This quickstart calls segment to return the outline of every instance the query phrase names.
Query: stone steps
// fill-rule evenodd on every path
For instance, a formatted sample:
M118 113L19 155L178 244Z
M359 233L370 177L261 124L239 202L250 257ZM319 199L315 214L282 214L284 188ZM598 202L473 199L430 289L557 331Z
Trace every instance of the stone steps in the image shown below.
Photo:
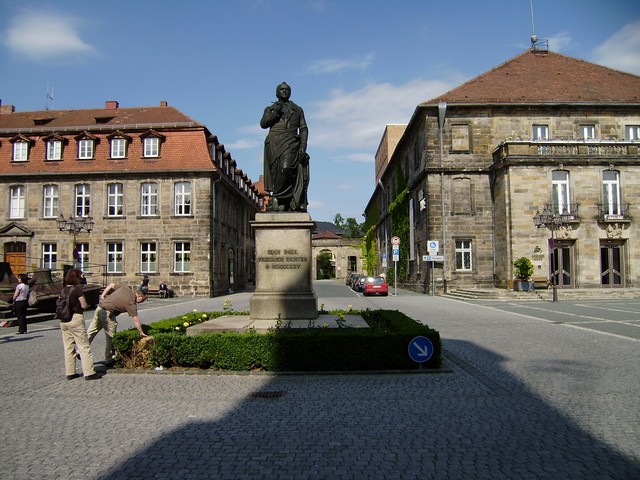
M481 288L462 288L450 290L445 297L467 300L502 300L506 301L521 300L537 300L552 301L552 289L539 289L529 292L523 292L497 288L493 289ZM593 289L557 289L557 296L558 300L578 300L601 299L624 298L640 298L640 288L610 289L605 289L595 288Z

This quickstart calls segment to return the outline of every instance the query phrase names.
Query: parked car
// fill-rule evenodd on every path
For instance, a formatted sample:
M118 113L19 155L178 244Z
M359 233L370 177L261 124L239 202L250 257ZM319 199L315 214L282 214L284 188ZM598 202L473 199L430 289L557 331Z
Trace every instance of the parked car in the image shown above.
M349 287L355 290L355 288L357 281L364 275L360 274L353 274L350 279L349 282Z
M364 296L371 295L379 295L388 296L388 285L386 281L383 277L366 277L363 286L362 292Z
M358 278L355 282L354 287L353 289L357 292L363 292L364 286L365 283L368 277L364 275L362 275L358 277Z

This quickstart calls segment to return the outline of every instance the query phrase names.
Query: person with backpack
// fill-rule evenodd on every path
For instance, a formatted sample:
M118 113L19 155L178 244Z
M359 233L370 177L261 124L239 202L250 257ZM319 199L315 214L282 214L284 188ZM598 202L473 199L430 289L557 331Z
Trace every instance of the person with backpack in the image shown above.
M77 269L71 269L64 278L63 287L56 302L56 316L60 321L64 351L65 370L68 381L80 377L76 372L76 351L79 355L85 380L93 380L101 378L101 375L95 372L93 356L91 351L84 320L83 310L86 310L89 306L85 298L81 284L81 271Z
M91 343L99 331L104 329L106 334L105 355L105 363L108 368L114 365L112 338L117 330L117 316L126 312L131 318L141 337L147 337L142 328L142 324L138 315L137 304L146 301L148 297L148 289L142 285L134 291L127 286L111 283L104 290L100 297L100 301L88 330L88 334L89 342Z

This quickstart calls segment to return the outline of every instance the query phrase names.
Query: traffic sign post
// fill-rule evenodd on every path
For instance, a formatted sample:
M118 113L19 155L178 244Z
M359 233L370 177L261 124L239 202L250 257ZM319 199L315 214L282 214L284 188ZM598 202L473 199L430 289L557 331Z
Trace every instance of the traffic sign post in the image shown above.
M394 263L394 295L397 296L397 262L399 261L400 251L399 245L401 241L398 236L394 236L390 239L393 247L392 250L392 259Z
M417 336L412 339L409 343L408 349L408 353L411 359L419 364L419 368L421 368L423 363L427 362L433 355L434 349L432 342L426 337L422 336Z

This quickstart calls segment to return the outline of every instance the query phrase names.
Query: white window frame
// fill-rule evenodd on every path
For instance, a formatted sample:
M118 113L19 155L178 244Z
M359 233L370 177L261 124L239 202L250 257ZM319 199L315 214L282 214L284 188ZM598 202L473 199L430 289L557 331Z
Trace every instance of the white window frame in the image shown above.
M625 128L625 135L627 140L635 141L639 141L640 139L640 125L627 125Z
M151 136L143 138L143 157L148 158L159 157L160 145L160 138Z
M140 191L141 202L140 205L140 216L158 216L158 184L155 182L145 182L141 184Z
M603 173L603 204L605 217L614 216L619 216L622 214L621 210L620 179L619 172L614 170L605 170Z
M187 241L178 241L174 243L174 273L189 273L190 271L191 242Z
M58 140L48 140L47 143L47 160L61 160L62 156L62 141Z
M192 208L191 182L176 182L174 186L174 206L174 212L176 216L191 216Z
M455 271L472 271L473 267L473 241L470 239L459 239L455 241Z
M74 192L75 209L74 207L75 216L80 217L86 217L90 216L91 207L90 184L76 184Z
M59 189L58 185L44 185L43 188L43 218L56 218L59 213Z
M123 273L124 251L124 247L122 242L107 242L107 250L106 254L107 258L107 273Z
M95 143L93 139L82 139L78 141L78 159L94 159L94 149Z
M107 185L107 217L120 217L124 216L124 185L121 183L112 183Z
M112 159L121 158L126 158L127 142L125 138L119 137L115 137L111 139L110 146L111 155L110 155Z
M25 141L16 141L13 145L13 161L27 161L29 156L29 143Z
M569 172L564 170L554 170L552 173L552 187L553 207L554 213L562 214L563 213L571 213L570 194L570 179Z
M157 252L157 242L140 242L140 273L157 273L157 259L158 261Z
M9 217L12 219L20 219L25 218L26 214L26 187L23 185L14 185L10 187L10 202Z
M42 268L46 269L57 270L57 243L42 243Z
M545 124L535 124L532 126L533 138L536 141L544 141L549 140L549 126Z
M77 268L84 272L88 270L89 266L89 251L90 253L89 243L77 243L75 246L78 252L79 264Z
M591 124L585 124L579 126L579 136L581 140L592 140L596 139L596 126Z

